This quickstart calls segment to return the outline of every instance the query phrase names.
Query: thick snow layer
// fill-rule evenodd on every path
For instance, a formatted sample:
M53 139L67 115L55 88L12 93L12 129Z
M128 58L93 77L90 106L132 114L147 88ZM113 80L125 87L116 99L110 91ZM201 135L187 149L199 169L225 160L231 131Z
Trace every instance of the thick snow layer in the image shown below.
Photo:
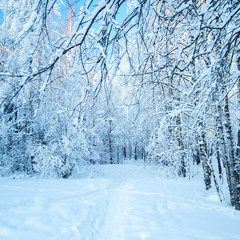
M0 179L0 239L27 240L46 240L50 239L63 240L139 240L143 239L160 240L240 240L240 214L225 203L219 203L217 196L214 192L207 193L202 183L185 179L165 179L158 176L153 168L139 165L125 164L127 165L108 165L96 166L95 172L91 178L81 179L70 179L66 180L60 179L20 179L16 180Z

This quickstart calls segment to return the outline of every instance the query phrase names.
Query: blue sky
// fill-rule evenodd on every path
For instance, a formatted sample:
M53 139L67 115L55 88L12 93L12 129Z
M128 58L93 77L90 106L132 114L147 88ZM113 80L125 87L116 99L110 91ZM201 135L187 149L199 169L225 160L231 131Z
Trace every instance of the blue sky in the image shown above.
M127 16L127 11L126 2L124 2L121 6L117 15L116 20L120 22L121 23L123 19ZM81 6L82 6L88 1L86 0L76 0L75 7L72 8L77 12ZM69 7L66 0L63 0L64 4L67 4L64 6L63 4L61 10L62 11L62 15L63 17L66 16L67 9L69 9ZM93 10L96 5L100 0L93 0L93 1L89 9L91 11ZM67 1L70 2L72 1Z
M0 9L0 26L2 24L3 20L3 13Z
M127 14L127 10L126 3L123 3L117 16L117 20L120 22L125 18ZM3 21L3 13L0 8L0 25L2 25ZM83 5L85 1L77 1L77 8L78 8L82 5ZM64 15L64 11L66 11L66 7L63 7L62 12L63 10L63 17ZM94 5L94 2L97 2L95 3L99 2L99 0L95 0L92 5Z

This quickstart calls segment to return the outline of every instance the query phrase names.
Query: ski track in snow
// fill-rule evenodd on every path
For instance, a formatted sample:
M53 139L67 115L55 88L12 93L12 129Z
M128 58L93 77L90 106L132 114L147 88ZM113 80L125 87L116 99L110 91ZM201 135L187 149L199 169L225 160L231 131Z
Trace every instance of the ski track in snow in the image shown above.
M140 165L125 164L127 165L107 165L95 166L98 170L91 178L81 179L20 179L16 180L0 179L0 240L7 240L80 240L139 240L144 239L157 240L240 240L240 214L234 211L226 202L220 204L214 190L206 192L202 183L185 179L165 179L158 176L153 168Z

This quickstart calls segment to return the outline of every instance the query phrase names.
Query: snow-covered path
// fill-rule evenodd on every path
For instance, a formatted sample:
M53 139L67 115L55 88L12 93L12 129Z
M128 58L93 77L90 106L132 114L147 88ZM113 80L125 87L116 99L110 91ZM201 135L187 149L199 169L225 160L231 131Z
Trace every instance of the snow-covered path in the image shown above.
M139 165L125 165L98 166L92 178L63 180L59 179L35 179L13 180L0 179L0 239L27 240L47 239L65 240L139 240L143 239L158 240L240 240L240 214L235 212L227 203L220 204L214 191L206 193L202 184L184 179L177 180L160 178L152 168Z

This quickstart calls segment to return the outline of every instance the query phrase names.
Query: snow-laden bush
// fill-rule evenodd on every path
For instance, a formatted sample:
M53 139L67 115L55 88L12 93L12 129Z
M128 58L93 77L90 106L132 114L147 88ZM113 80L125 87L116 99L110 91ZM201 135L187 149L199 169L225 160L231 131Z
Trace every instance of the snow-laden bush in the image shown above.
M57 139L55 138L47 143L46 145L40 145L32 148L31 153L33 168L34 172L42 176L47 177L47 176L56 177L67 178L71 176L78 176L82 173L82 168L90 164L90 160L94 158L99 159L98 155L92 148L91 144L87 140L84 131L80 131L77 136L73 138L70 136L62 136Z
M148 153L148 161L149 163L157 165L160 175L165 176L185 176L186 172L186 168L185 164L187 164L182 160L185 158L186 152L184 151L179 138L180 130L176 123L178 116L173 114L162 119L158 126L155 130L151 136L147 149Z

